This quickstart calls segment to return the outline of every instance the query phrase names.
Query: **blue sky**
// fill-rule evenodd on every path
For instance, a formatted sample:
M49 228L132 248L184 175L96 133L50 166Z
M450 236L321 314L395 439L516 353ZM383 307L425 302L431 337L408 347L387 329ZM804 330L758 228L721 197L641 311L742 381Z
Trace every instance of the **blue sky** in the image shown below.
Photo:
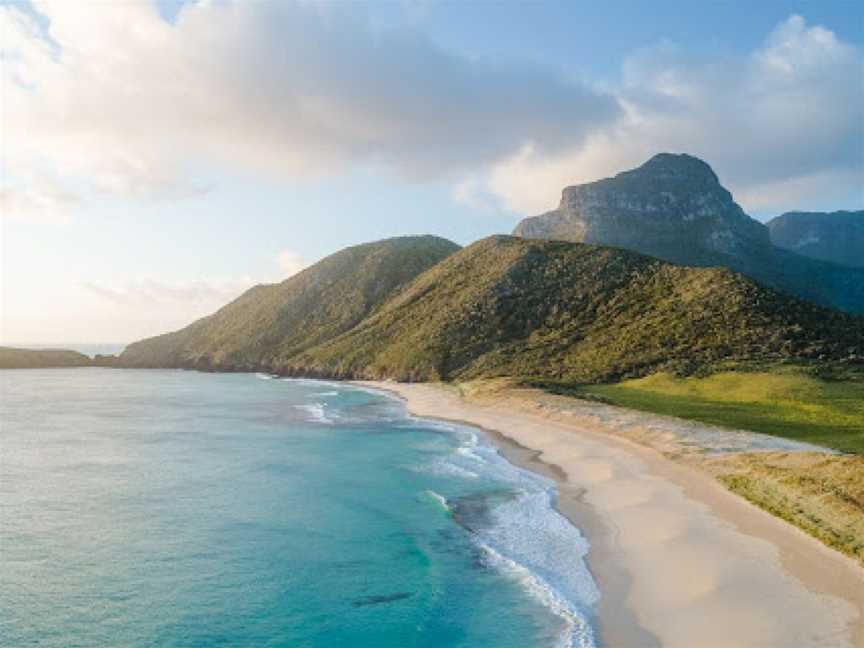
M488 234L508 232L521 217L553 208L564 185L596 179L639 164L659 150L687 151L707 160L749 213L763 219L789 209L860 208L864 202L864 11L854 2L611 2L459 3L430 1L395 3L175 3L0 3L3 36L2 179L0 343L121 343L176 328L212 310L257 281L276 281L346 245L399 234L435 233L465 244Z

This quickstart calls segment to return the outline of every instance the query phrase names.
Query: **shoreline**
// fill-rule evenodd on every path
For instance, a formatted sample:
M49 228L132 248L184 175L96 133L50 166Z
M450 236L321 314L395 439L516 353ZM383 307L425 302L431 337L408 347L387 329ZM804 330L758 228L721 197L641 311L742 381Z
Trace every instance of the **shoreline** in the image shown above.
M460 423L482 429L510 462L553 479L559 488L556 506L591 542L587 562L601 592L594 621L603 646L763 646L864 647L864 572L855 562L732 493L703 470L668 459L661 452L614 433L607 425L574 417L561 420L498 398L470 403L454 390L438 385L359 381L353 383L398 395L412 415Z

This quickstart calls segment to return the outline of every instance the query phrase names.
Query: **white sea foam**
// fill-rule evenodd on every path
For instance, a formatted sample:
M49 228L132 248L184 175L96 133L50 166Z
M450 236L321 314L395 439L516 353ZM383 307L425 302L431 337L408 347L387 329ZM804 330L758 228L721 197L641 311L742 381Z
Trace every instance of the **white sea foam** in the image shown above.
M511 464L476 430L467 426L405 415L404 401L393 394L375 389L335 383L328 383L337 388L365 391L400 403L399 420L405 421L405 427L419 427L441 431L457 439L458 445L448 457L417 469L471 479L486 477L509 485L512 496L494 505L484 523L473 528L473 538L491 566L516 579L533 596L562 620L562 633L556 645L561 648L594 648L596 644L589 618L600 595L584 560L590 545L577 529L554 508L555 482ZM321 402L300 406L322 422L332 422ZM447 498L429 489L426 494L447 512L452 510ZM301 380L314 385L327 385L325 381Z
M315 422L326 424L332 424L334 421L332 417L328 416L325 404L324 403L316 402L316 403L305 405L295 405L294 407L309 414L311 419Z
M491 546L479 543L488 563L517 580L525 590L562 620L563 628L556 643L556 648L595 648L596 644L592 627L582 612L534 572L517 562L502 555Z
M255 374L256 378L263 380L271 380L277 377L273 375L264 373L257 373Z
M562 619L565 626L558 646L586 648L595 646L592 628L588 620L600 595L584 560L591 546L580 532L554 508L555 482L511 464L476 431L466 427L450 425L449 429L461 442L445 462L457 470L465 470L509 484L512 496L494 504L483 524L472 528L474 540L489 558L489 564L515 576L528 591Z
M326 391L324 392L319 392L308 395L307 398L324 397L333 396L337 396L339 392L335 391Z
M479 478L479 474L448 461L436 461L426 465L416 467L416 472L423 472L440 475L444 475L474 480Z
M434 500L444 511L449 513L451 511L450 507L446 498L438 493L432 490L425 490L426 494Z

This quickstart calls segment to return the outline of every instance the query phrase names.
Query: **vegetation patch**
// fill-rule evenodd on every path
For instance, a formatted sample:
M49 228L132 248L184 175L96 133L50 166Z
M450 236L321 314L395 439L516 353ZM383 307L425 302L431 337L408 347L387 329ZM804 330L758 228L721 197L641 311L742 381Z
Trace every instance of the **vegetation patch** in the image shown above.
M832 547L854 558L864 565L864 456L827 455L816 453L751 453L717 458L709 461L708 467L726 487L776 516L788 521Z
M864 318L837 312L775 292L727 269L681 267L619 249L558 241L538 241L499 236L484 239L452 255L417 277L356 327L335 338L285 360L277 370L357 378L411 380L468 380L506 376L567 384L614 382L665 371L679 375L704 375L730 365L771 366L787 362L851 366L864 354Z
M678 377L668 374L658 374L617 384L597 385L580 388L575 392L592 395L610 403L625 407L696 420L725 427L750 430L811 443L850 453L864 454L864 382L860 378L841 381L826 380L788 370L780 373L758 372L723 372L704 377Z
M63 367L77 367L90 366L92 362L90 357L76 351L57 349L46 349L40 350L0 347L0 369L48 368Z

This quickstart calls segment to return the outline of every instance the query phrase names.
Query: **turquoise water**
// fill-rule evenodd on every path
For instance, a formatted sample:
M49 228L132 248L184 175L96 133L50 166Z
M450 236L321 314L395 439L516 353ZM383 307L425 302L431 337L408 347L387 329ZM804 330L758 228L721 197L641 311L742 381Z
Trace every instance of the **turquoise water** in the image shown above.
M313 646L392 647L415 646L593 646L590 618L598 594L582 560L588 544L553 508L553 483L506 463L474 429L409 418L400 403L381 394L329 383L279 380L251 374L85 369L0 371L0 642L5 646Z

